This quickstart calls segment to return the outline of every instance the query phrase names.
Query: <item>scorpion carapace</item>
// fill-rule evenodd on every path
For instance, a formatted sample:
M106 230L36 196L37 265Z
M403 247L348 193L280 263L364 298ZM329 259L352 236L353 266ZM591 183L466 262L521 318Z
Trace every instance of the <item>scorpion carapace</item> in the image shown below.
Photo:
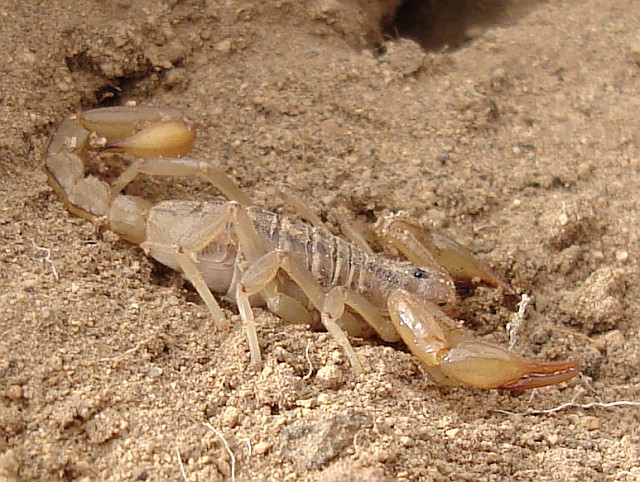
M347 336L364 336L373 331L389 343L402 339L439 383L520 390L568 381L580 372L575 361L547 362L529 361L508 350L473 339L450 316L456 297L454 282L441 263L454 272L456 280L477 277L504 290L510 289L456 242L436 238L409 223L396 220L389 223L382 235L409 258L410 262L387 259L318 227L256 207L227 175L207 162L184 157L195 141L195 129L179 109L147 107L117 107L92 110L67 117L54 134L47 149L45 166L51 183L73 213L91 220L105 217L111 229L125 239L140 245L147 254L184 275L204 300L218 329L226 329L230 324L211 291L224 295L237 304L247 335L252 364L262 361L251 305L263 304L288 323L322 324L344 350L356 373L363 368ZM201 176L221 191L230 201L165 201L154 205L139 197L120 194L138 174L169 176ZM85 173L85 162L92 153L119 149L138 157L111 185Z

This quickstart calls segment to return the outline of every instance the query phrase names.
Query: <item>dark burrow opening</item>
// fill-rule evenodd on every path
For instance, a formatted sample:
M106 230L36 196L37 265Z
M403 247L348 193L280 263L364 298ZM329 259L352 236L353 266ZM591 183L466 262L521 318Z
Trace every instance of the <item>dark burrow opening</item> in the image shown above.
M383 32L389 38L408 38L415 41L425 50L456 49L478 36L481 31L496 25L512 22L523 16L536 6L540 4L545 0L405 0L397 9L392 20L383 26Z

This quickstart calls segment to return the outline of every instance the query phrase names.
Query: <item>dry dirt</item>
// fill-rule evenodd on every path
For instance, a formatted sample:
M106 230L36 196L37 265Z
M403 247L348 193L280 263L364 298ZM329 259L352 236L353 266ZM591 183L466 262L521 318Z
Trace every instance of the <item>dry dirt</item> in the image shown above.
M636 0L417 2L402 7L394 24L389 24L399 1L257 1L5 0L0 6L1 75L0 94L0 481L196 481L499 480L530 481L640 480L640 318L638 278L640 178L640 16ZM224 305L235 326L229 334L216 331L196 294L182 279L146 259L140 249L66 212L41 172L45 142L65 115L79 109L127 102L184 107L200 128L194 155L214 161L266 208L283 210L273 191L282 186L300 195L332 228L349 215L368 223L397 210L466 244L498 273L537 298L520 332L517 351L541 359L580 359L584 375L568 383L523 394L437 387L404 348L373 340L353 341L369 372L356 378L329 335L286 324L257 308L264 367L248 370L248 350L234 305ZM462 301L461 316L479 338L506 345L513 304L487 288L478 288ZM152 181L141 187L169 197L213 197L217 194L194 180ZM569 407L546 415L527 413L570 403L632 401L610 407Z

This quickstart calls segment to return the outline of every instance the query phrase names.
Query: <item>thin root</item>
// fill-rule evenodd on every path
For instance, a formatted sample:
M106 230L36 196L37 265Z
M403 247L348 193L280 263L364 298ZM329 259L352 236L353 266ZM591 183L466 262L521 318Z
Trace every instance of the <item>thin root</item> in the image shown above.
M219 431L208 422L204 422L204 425L212 431L213 431L216 436L221 440L229 456L231 465L231 482L235 482L235 471L236 459L228 444L228 443L220 431Z
M188 482L188 479L184 466L180 453L179 449L176 447L175 449L179 466L181 475L185 481L186 482Z
M309 353L310 347L311 342L309 341L307 344L305 351L305 355L308 365L309 369L308 373L301 379L305 380L309 379L312 375L314 370L313 365L311 361Z
M585 392L580 390L573 398L572 401L547 409L532 409L522 413L499 409L494 411L501 413L512 415L519 415L523 416L532 415L541 415L555 413L572 408L576 408L586 410L594 408L606 408L629 407L640 407L640 401L621 400L609 402L601 402L577 403L575 400Z
M239 445L241 443L242 443L246 444L248 449L248 456L251 457L252 455L252 446L249 437L245 437L238 440Z
M56 269L55 265L51 259L50 258L51 254L51 250L48 248L42 247L36 244L36 242L32 239L31 238L31 242L36 249L44 252L45 254L44 261L50 265L52 273L56 281L60 280L59 279L59 276Z
M133 347L115 356L98 359L96 362L97 363L113 362L118 363L128 356L135 353L143 347L147 345L154 337L150 337L150 338L143 340L139 342Z

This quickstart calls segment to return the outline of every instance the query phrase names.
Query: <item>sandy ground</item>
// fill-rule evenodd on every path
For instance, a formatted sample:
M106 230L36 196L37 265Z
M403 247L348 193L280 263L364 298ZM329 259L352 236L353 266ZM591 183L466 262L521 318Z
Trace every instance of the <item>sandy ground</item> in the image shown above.
M436 2L405 6L383 37L381 23L392 17L398 2L280 1L30 1L1 3L0 171L0 481L195 481L500 480L531 481L640 480L640 330L638 277L640 177L640 13L635 0ZM302 197L333 229L344 217L370 222L397 210L464 243L497 272L536 299L519 334L517 351L541 359L580 359L584 374L571 382L523 394L439 387L424 375L416 359L403 348L373 340L353 341L369 372L357 378L329 335L285 324L266 311L256 309L265 364L261 370L248 370L248 350L234 305L223 304L235 326L229 334L216 331L201 300L181 278L144 257L140 249L66 212L41 172L45 142L65 115L83 108L128 102L184 107L200 128L194 155L216 162L265 208L283 210L274 190L283 186ZM461 302L461 318L481 339L505 345L514 305L490 289L478 288ZM141 186L160 197L215 197L217 193L193 180L154 180ZM570 407L550 413L530 414L566 403L633 401L609 407Z

